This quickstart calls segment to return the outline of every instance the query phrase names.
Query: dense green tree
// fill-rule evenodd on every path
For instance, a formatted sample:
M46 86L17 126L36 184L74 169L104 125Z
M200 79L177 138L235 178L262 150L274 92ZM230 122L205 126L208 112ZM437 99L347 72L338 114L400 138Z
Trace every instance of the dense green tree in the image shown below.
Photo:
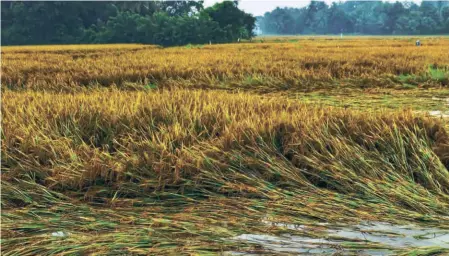
M83 22L77 14L82 7L82 3L78 2L2 2L2 43L22 44L22 42L31 40L35 44L51 43L55 44L60 43L65 43L71 41L76 42L79 37L83 35Z
M396 3L377 1L350 1L334 3L329 7L323 2L312 1L307 7L299 8L278 8L270 12L266 13L257 20L259 28L266 34L336 34L340 33L361 34L434 34L449 33L449 1L423 1L419 6L413 2L394 2Z
M405 12L405 9L403 5L399 2L398 2L391 4L387 2L388 3L382 4L382 14L384 14L384 19L382 23L382 31L386 34L396 34L398 28L396 27L397 21Z
M306 25L307 31L314 33L322 34L327 32L328 20L328 6L325 2L317 1L312 1L307 8L305 24Z
M449 34L449 6L445 6L441 12L442 18L442 22L441 31L439 32L444 33L445 33Z
M27 2L6 2L1 2L2 28L1 37L3 45L89 43L139 43L158 44L167 46L194 43L198 44L211 42L235 42L239 38L250 38L255 27L255 17L238 9L236 2L226 2L218 4L206 9L203 8L203 1L161 1L143 2L137 1L115 2L41 2L37 1Z
M329 11L328 23L329 21L328 29L327 31L332 34L345 33L349 31L353 31L353 24L347 14L334 2L330 8Z
M291 15L289 14L289 10L286 8L277 8L271 12L270 20L267 20L264 24L263 30L264 29L265 29L270 32L276 33L278 32L282 34L292 34L296 33L294 28L295 21Z
M179 45L191 43L226 42L234 42L241 38L252 38L256 19L238 8L238 1L226 1L205 9L203 7L203 1L157 1L145 2L137 1L115 2L48 2L32 1L28 2L14 1L1 1L1 37L3 45L41 44L94 43L145 43L167 45ZM334 3L329 7L323 2L312 1L306 8L278 8L257 18L258 28L265 34L337 34L341 33L360 34L449 34L449 1L423 1L419 6L413 2L350 1Z
M156 3L160 5L160 9L165 12L172 16L184 15L198 12L202 10L203 10L203 2L205 1L162 1L158 2L153 2L151 3Z
M253 31L255 27L255 18L251 15L244 12L238 8L238 4L235 0L234 2L228 1L223 1L225 2L218 3L211 7L204 9L204 12L209 15L212 20L217 22L220 27L225 29L227 34L226 38L231 39L229 40L234 41L240 38L245 38L247 39L253 36Z

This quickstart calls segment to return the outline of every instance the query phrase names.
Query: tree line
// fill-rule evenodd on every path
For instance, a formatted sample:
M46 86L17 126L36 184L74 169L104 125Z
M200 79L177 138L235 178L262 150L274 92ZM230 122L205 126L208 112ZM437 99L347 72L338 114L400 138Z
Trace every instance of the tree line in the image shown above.
M1 45L31 45L54 44L107 43L135 43L154 44L166 46L192 44L236 42L238 38L247 39L252 38L255 25L255 17L238 9L238 1L226 1L207 8L203 7L203 1L161 1L143 2L139 1L109 2L94 1L90 2L45 2L31 1L27 2L17 1L1 1Z
M279 8L267 13L263 16L256 17L258 29L264 34L338 34L342 33L355 34L384 35L390 35L445 34L449 33L449 2L445 1L424 1L419 5L412 2L397 2L393 3L378 1L352 1L333 3L329 6L324 2L320 2L312 1L308 6L301 8Z

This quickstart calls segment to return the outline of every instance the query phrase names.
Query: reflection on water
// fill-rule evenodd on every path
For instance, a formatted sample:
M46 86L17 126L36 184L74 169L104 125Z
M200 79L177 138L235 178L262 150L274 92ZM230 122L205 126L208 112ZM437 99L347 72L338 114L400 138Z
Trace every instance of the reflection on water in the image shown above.
M320 225L320 229L325 226L327 234L322 238L314 238L290 235L275 236L251 234L243 234L234 238L256 244L261 246L268 250L276 252L307 254L331 254L339 252L361 255L389 255L394 254L395 249L429 246L435 246L445 248L449 248L449 230L443 230L435 228L424 228L412 225L395 225L387 223L377 222L365 222L358 225L348 226L341 226ZM273 225L282 225L289 229L308 231L312 231L313 227L308 227L304 225L296 225L273 223L266 223Z

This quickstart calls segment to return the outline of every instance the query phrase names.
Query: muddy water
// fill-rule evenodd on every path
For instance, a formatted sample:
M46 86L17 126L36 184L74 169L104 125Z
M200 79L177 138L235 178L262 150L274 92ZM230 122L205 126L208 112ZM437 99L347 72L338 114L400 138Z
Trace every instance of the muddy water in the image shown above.
M288 235L276 236L252 234L244 234L234 238L261 246L268 251L299 254L332 254L337 253L363 255L394 255L395 250L407 248L430 246L449 248L449 230L444 230L433 228L425 228L412 225L395 225L387 223L377 222L366 222L358 225L350 226L331 226L326 223L321 225L325 227L327 234L322 238L316 238ZM273 225L283 225L289 229L301 230L305 231L309 228L301 225L296 226L285 224L272 224Z

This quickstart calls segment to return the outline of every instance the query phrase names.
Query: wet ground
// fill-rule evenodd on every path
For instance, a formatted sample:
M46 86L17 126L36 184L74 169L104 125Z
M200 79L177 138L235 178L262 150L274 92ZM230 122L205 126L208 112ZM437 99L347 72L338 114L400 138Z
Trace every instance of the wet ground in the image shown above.
M449 118L449 111L443 111L433 110L435 111L431 111L427 112L429 113L429 115L437 117L445 118Z
M399 109L410 109L421 112L439 111L444 114L449 114L449 89L430 89L426 90L422 89L410 90L389 90L385 89L371 90L342 90L330 90L302 93L292 93L285 95L291 99L296 99L303 102L327 106L341 107L360 110L370 110L390 109L394 110Z
M449 248L449 230L443 230L435 228L428 228L411 225L394 225L389 223L375 222L365 222L358 225L348 226L337 226L324 223L317 225L325 229L326 235L322 238L316 238L286 234L281 236L277 236L253 234L243 234L234 238L236 239L252 243L261 247L268 252L277 253L308 254L318 254L323 255L341 253L344 255L352 254L361 255L392 255L399 249L419 247L432 247ZM282 224L277 224L271 223L271 225L285 225L286 228L295 231L301 230L304 231L316 229L316 227L310 226ZM243 253L245 255L255 255L252 253ZM242 255L242 253L231 253L232 254L238 254Z

